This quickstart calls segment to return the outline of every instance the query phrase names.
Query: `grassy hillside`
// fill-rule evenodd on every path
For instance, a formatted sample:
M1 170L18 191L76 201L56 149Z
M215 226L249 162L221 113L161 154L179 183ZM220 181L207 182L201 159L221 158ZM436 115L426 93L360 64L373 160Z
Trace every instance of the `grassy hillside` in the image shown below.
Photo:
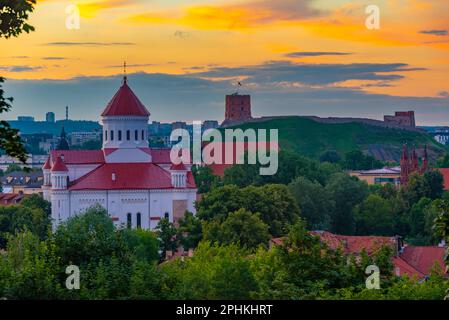
M428 147L429 153L429 157L434 160L445 152L445 147L437 142L429 135L425 133L394 129L354 122L350 123L321 123L310 119L292 116L283 118L269 120L261 122L253 122L235 126L244 129L248 128L263 129L279 129L280 148L285 149L289 149L313 158L318 158L325 150L335 150L342 154L355 149L359 149L371 155L380 160L394 160L399 161L403 143L406 142L410 145L415 145L420 149L425 143Z

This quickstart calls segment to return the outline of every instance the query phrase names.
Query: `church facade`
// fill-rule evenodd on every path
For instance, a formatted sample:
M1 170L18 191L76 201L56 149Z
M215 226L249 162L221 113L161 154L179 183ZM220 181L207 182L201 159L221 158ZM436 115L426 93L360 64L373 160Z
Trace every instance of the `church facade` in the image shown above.
M170 157L170 149L151 149L148 144L148 122L150 114L130 88L125 77L122 85L101 114L101 121L103 128L103 143L102 150L52 150L43 168L44 177L43 192L44 198L52 203L52 218L55 226L75 215L81 214L87 209L95 205L100 205L107 210L115 224L133 228L154 229L160 220L165 217L174 222L183 217L186 210L195 213L195 205L197 190L189 164L172 164Z

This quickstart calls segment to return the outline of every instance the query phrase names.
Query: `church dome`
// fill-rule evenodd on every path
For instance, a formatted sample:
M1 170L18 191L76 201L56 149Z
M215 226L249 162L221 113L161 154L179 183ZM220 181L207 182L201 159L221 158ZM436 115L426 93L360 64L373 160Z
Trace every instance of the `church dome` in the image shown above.
M149 111L145 107L127 84L127 78L125 77L122 85L106 107L100 116L138 116L147 117L150 115Z

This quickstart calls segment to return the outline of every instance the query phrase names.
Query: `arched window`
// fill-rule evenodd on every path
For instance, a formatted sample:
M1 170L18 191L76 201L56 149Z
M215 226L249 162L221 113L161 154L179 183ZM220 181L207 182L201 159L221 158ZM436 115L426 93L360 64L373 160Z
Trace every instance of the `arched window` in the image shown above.
M141 228L141 213L139 213L141 212L137 213L136 218L136 220L137 228Z
M118 141L121 141L122 139L122 131L120 130L118 130Z
M137 142L138 138L138 130L135 130L135 139Z
M107 141L108 137L107 133L108 133L106 129L104 133L105 137L104 135L104 140Z
M128 213L127 216L127 228L130 229L131 229L132 225L132 217L131 213Z
M130 138L130 130L127 130L126 133L126 138L129 142Z
M115 131L111 130L110 135L111 141L115 140L114 139L114 132Z
M141 133L141 139L144 140L145 140L144 134L144 130L142 130Z

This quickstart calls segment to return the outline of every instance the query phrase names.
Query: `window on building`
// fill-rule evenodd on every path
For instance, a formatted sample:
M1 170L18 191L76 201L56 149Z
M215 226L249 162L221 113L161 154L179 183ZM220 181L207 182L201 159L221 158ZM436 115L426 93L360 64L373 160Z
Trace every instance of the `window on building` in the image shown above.
M129 142L130 138L130 130L127 130L126 133L126 138Z
M136 221L137 227L137 228L141 228L141 213L137 213Z
M108 137L107 133L108 133L106 129L104 133L105 137L105 141L107 141Z
M127 216L127 228L130 229L131 229L132 225L132 217L131 213L128 213Z
M169 219L169 214L167 211L164 215L165 218L168 219Z
M138 130L135 130L135 139L137 142L138 138Z
M122 131L120 130L118 130L118 140L121 141L122 139Z
M111 130L110 135L111 141L115 140L114 139L114 132L115 131Z
M142 130L141 133L141 140L145 140L144 135L144 130Z

